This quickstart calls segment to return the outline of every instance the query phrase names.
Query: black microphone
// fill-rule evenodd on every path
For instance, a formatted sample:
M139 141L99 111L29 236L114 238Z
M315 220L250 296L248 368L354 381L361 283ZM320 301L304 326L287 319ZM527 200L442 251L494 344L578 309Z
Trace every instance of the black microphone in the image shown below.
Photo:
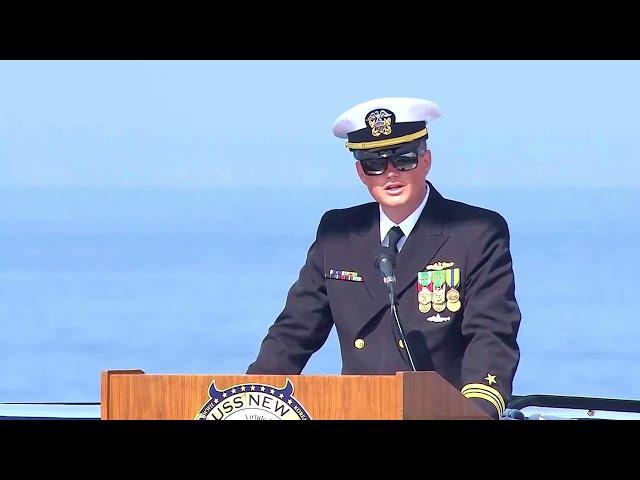
M394 272L395 262L395 258L385 251L384 250L375 257L374 264L375 268L381 273L384 282L390 290L390 300L392 304L397 301L395 294L395 290L396 278ZM385 246L381 248L387 250Z
M379 271L383 278L383 280L389 291L390 304L392 313L399 331L400 336L408 355L409 360L413 370L416 371L415 365L412 358L407 340L404 334L398 314L397 307L398 303L396 295L396 279L394 271L395 265L395 255L390 254L388 247L380 247L380 253L375 257L374 264L375 268Z

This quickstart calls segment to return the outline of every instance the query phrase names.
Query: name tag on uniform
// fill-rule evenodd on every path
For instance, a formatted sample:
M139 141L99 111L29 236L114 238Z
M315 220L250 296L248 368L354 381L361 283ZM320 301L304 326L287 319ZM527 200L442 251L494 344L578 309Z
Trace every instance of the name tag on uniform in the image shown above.
M324 274L325 278L329 278L338 280L342 280L358 282L362 282L363 280L362 276L356 272L337 270L331 269L329 272Z

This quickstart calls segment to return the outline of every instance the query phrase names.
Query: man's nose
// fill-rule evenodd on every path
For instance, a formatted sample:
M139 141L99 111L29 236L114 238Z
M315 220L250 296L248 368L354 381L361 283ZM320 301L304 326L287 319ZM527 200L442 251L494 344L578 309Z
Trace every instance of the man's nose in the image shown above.
M400 173L400 171L396 169L394 165L390 162L389 162L387 167L386 174L387 177L398 176Z

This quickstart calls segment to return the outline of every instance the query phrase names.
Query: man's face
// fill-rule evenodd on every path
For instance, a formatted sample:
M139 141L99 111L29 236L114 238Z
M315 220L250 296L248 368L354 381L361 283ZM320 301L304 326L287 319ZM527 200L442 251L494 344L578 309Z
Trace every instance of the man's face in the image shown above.
M430 150L420 152L417 167L412 170L404 171L398 171L390 161L385 172L379 175L366 175L360 162L356 160L356 167L359 177L368 189L373 198L384 207L392 209L400 209L404 207L415 209L423 199L426 188L425 179L430 169L431 163L431 155Z

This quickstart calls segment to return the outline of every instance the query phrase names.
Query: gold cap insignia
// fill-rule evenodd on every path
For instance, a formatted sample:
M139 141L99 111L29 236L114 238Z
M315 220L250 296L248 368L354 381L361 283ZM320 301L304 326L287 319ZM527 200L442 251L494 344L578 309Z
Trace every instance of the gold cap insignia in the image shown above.
M391 114L384 110L375 110L370 113L367 117L367 122L371 128L371 132L374 137L378 137L382 134L387 135L391 134L392 130L391 124L392 116Z

